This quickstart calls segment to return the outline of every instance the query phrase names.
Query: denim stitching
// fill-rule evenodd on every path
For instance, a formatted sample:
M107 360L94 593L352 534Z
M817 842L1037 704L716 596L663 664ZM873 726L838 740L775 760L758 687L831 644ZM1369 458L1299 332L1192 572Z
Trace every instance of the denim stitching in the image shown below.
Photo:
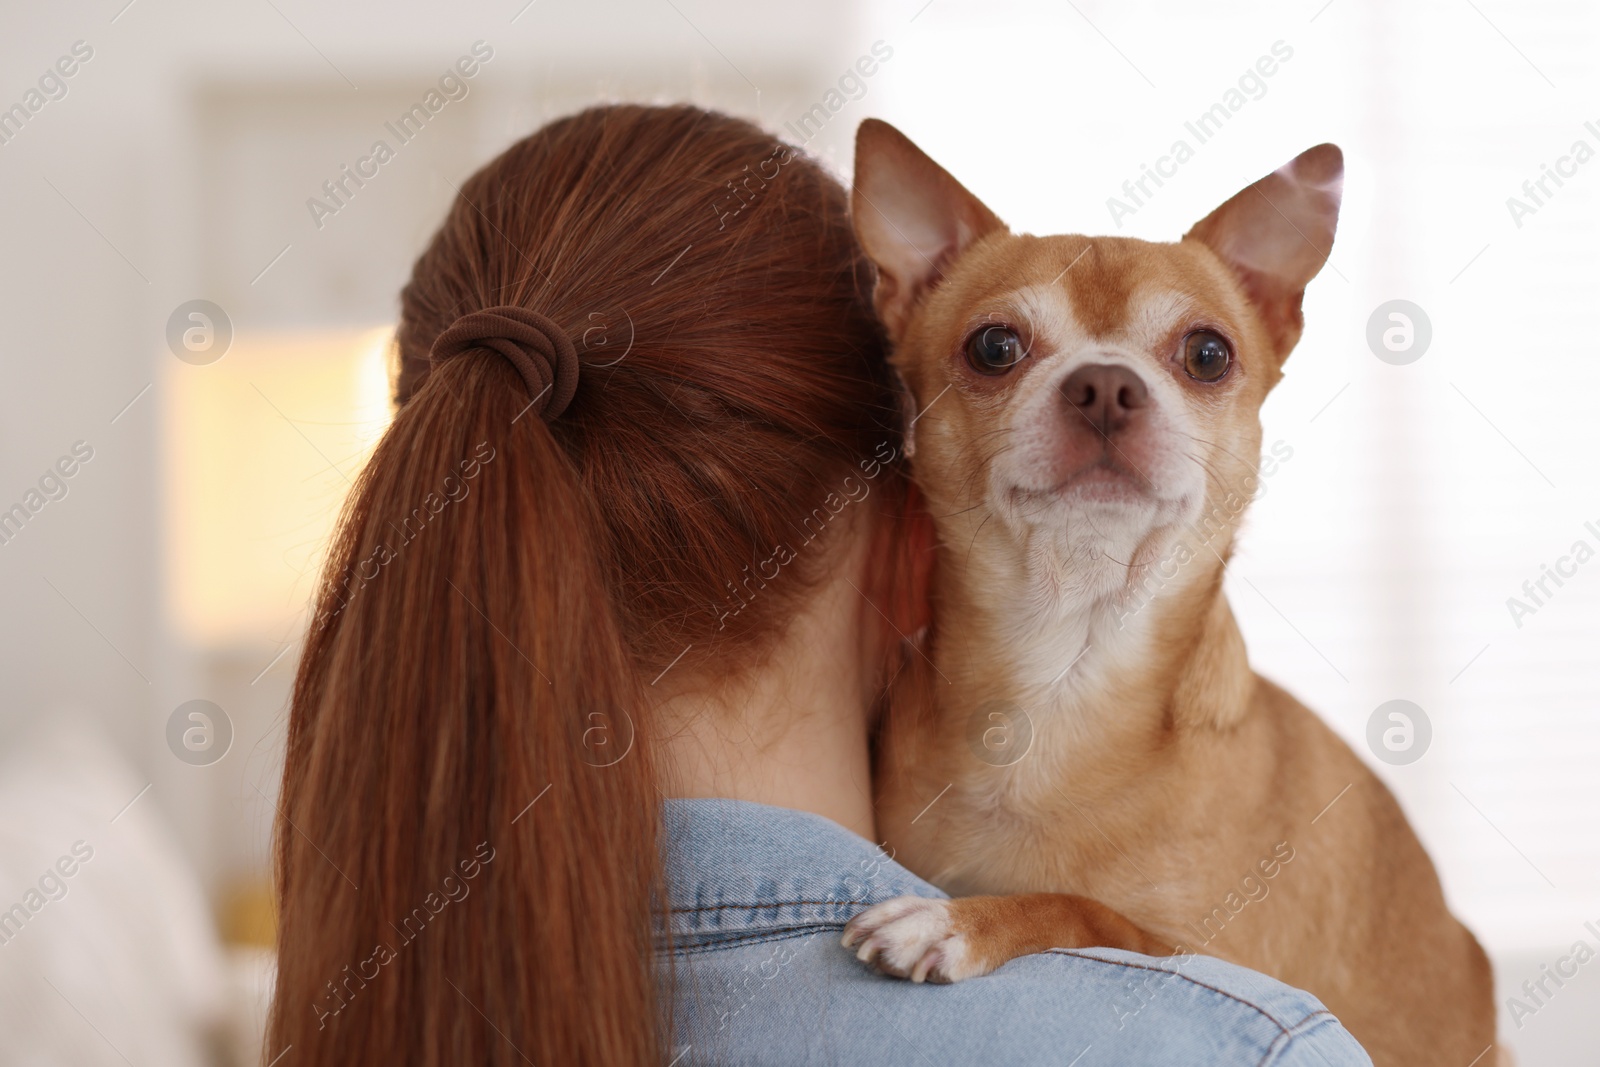
M1308 1014L1292 1026L1287 1026L1263 1006L1178 971L1090 955L1084 951L1053 948L1042 954L1067 955L1125 968L1152 971L1175 976L1195 986L1202 988L1254 1010L1278 1028L1280 1033L1269 1046L1258 1067L1265 1067L1281 1043L1294 1036L1297 1030L1311 1020L1324 1016L1336 1022L1332 1013L1324 1009ZM843 923L825 921L802 926L772 928L746 934L735 934L725 939L683 948L675 948L672 954L681 956L696 955L745 944L756 944L798 937L808 931L816 932L831 926L842 928ZM670 909L672 914L692 913L729 909L760 910L788 906L816 906L862 904L866 901L784 901L767 904L726 904L686 908Z
M1317 1026L1330 1021L1337 1024L1337 1020L1330 1011L1323 1009L1309 1014L1274 1040L1257 1066L1266 1067L1284 1049L1293 1038L1308 1033ZM1306 1027L1307 1023L1314 1019L1319 1019L1318 1023L1310 1027Z
M679 914L728 909L765 910L790 906L846 906L866 904L866 900L824 901L783 901L746 904L742 903L724 904L686 908L677 908L669 909L670 914Z
M833 924L780 928L763 932L758 935L739 935L723 940L689 946L674 947L672 954L676 956L687 956L708 953L732 947L739 947L801 937L809 933L813 934L823 931Z
M1206 989L1251 1008L1269 1020L1285 1034L1289 1034L1289 1028L1263 1007L1244 998L1177 971L1089 955L1080 950L1053 949L1046 950L1046 954L1064 954L1129 968L1158 972L1178 977L1196 986Z

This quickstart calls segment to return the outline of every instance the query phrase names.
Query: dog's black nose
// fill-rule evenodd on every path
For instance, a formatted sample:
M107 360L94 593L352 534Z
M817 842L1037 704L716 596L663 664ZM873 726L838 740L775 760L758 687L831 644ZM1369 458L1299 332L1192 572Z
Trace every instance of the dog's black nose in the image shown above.
M1125 366L1108 364L1089 364L1080 367L1071 374L1061 386L1062 393L1079 414L1102 433L1108 435L1123 428L1149 401L1148 388L1139 375Z

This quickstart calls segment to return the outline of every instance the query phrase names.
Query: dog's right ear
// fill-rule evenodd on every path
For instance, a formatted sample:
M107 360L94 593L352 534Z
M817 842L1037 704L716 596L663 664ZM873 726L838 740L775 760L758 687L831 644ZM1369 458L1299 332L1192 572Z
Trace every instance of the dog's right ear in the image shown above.
M853 222L858 241L879 270L873 304L892 341L898 344L915 303L937 283L952 261L978 238L1007 228L986 206L893 126L876 119L865 119L857 131L852 209Z

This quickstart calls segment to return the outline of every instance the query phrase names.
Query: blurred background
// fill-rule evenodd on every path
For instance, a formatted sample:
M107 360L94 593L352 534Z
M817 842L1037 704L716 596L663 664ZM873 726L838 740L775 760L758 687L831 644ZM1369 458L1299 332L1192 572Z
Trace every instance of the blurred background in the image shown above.
M868 115L895 122L1017 229L1174 239L1228 196L1318 141L1340 143L1349 168L1338 244L1306 300L1307 333L1265 411L1266 441L1280 461L1251 513L1228 587L1257 667L1315 707L1393 787L1439 866L1450 901L1496 959L1503 1030L1526 1064L1594 1064L1600 1053L1600 834L1600 359L1593 322L1600 131L1595 57L1600 8L1573 0L1299 0L1229 4L1092 0L824 0L803 5L727 0L496 0L323 4L302 0L73 0L7 8L0 22L0 585L0 1064L256 1064L269 970L268 851L289 689L323 543L346 488L388 418L387 358L399 287L463 178L542 122L596 101L691 101L752 118L848 175L853 128ZM1567 977L1524 994L1547 967Z

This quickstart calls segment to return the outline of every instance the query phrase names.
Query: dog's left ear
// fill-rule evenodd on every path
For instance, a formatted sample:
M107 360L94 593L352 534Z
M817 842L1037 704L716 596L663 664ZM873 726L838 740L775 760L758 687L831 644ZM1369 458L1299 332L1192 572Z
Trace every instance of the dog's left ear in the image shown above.
M1007 228L985 205L892 125L875 119L866 119L857 131L852 209L853 223L859 243L880 272L874 295L875 308L892 341L898 344L915 303L936 284L953 259L980 237Z
M1288 164L1249 186L1195 225L1183 239L1203 242L1233 270L1262 319L1280 362L1299 340L1303 324L1301 304L1305 287L1327 261L1334 237L1341 194L1343 163L1339 147L1324 143L1302 153Z

